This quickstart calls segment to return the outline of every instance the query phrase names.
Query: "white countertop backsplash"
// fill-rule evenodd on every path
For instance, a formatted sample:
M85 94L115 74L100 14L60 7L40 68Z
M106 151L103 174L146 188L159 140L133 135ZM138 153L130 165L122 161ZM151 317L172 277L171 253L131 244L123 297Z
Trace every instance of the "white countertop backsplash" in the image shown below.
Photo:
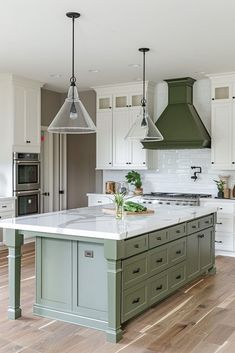
M214 179L219 179L219 175L230 175L229 186L232 189L235 184L235 171L227 171L213 170L211 167L211 149L188 149L186 150L160 150L154 152L158 161L158 170L145 170L139 171L142 177L144 193L148 193L152 191L159 192L173 192L196 193L202 193L211 194L216 197L217 193L217 188ZM117 181L124 181L128 171L121 171L103 170L103 191L104 189L105 182L110 180ZM194 170L191 169L191 166L200 166L202 169L202 173L198 174L198 178L195 182L190 178L193 174Z
M155 214L143 215L125 216L123 220L116 220L114 215L107 215L102 212L102 206L74 209L57 212L7 219L0 221L0 227L4 228L47 233L71 235L76 236L119 240L124 239L173 225L216 212L216 207L209 208L196 206L197 207L177 206L161 206L150 207L155 210Z

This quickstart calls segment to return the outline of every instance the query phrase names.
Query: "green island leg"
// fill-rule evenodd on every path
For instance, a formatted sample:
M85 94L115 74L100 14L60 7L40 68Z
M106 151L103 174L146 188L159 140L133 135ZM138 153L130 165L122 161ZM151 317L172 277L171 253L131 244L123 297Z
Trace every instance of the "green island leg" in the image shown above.
M8 247L8 268L9 290L9 299L8 314L8 318L14 320L21 317L20 298L20 290L21 268L21 246L23 243L23 235L14 230L8 229L5 234L6 234L6 243Z
M121 265L121 261L111 260L107 260L108 284L108 330L106 330L106 336L108 341L114 343L118 342L122 338L121 319L120 315L121 309L121 271L122 273Z

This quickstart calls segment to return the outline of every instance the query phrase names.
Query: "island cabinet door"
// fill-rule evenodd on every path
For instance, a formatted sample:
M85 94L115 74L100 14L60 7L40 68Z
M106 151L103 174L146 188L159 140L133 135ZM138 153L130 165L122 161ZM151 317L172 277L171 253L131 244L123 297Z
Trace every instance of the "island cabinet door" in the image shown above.
M108 301L107 274L107 262L104 256L104 245L101 243L97 243L74 241L73 244L73 312L75 312L79 315L99 320L103 320L107 321Z
M202 272L206 270L211 267L213 262L214 242L214 230L213 228L209 228L204 230L199 233L199 237L200 255L200 268Z
M200 271L200 267L199 248L199 242L198 233L195 233L187 237L187 276L188 280L190 280L199 275Z
M71 310L71 301L72 295L71 291L72 271L72 242L68 240L62 240L47 238L42 238L36 237L36 280L37 278L36 287L36 303L54 309L66 311Z

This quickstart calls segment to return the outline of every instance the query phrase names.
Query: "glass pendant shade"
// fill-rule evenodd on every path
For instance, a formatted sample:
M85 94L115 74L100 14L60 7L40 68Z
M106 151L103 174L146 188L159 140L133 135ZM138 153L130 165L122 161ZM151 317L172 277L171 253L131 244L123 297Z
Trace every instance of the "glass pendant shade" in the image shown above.
M150 117L148 113L146 104L147 102L145 96L146 95L145 86L146 82L145 81L145 53L149 51L149 48L140 48L139 51L143 53L143 97L141 103L141 110L135 121L128 132L125 138L125 139L132 140L138 140L142 142L150 142L159 141L163 140L163 136L157 128L153 121Z
M76 79L74 73L74 42L74 23L75 19L80 17L80 14L76 12L69 12L65 15L72 19L72 75L70 79L70 86L67 97L64 103L59 111L48 128L48 131L52 133L71 134L83 134L94 133L96 132L96 128L92 120L81 101L79 98L77 89L76 84Z
M129 140L139 140L143 142L148 142L159 141L163 140L163 137L150 117L146 108L146 107L141 106L141 110L134 123L131 127L127 134L125 138Z
M77 134L81 134L94 133L96 132L96 128L92 120L81 101L79 98L76 86L72 84L69 89L67 98L66 98L64 103L52 122L48 128L48 131L52 133Z

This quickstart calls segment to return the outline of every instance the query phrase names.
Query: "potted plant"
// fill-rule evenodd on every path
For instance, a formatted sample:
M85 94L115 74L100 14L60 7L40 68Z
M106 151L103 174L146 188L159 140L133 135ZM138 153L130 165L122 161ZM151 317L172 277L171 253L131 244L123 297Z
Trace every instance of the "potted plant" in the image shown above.
M224 198L224 186L226 182L223 180L214 180L215 184L216 183L218 191L218 198Z
M143 192L141 176L139 173L133 170L129 172L127 172L129 173L125 176L128 183L135 186L134 194L137 195L141 195Z

